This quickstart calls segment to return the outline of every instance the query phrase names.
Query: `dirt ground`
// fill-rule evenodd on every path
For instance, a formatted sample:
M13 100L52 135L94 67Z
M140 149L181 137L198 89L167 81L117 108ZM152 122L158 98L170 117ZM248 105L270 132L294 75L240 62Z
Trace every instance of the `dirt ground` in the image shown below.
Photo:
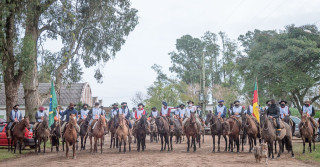
M263 160L261 164L256 163L253 154L248 152L248 146L245 147L245 151L240 153L232 153L228 152L212 153L212 139L210 135L205 135L205 142L201 144L201 148L194 153L191 149L189 154L185 151L187 147L186 140L180 144L176 144L174 143L172 152L160 152L160 143L149 143L149 136L147 136L146 149L144 152L136 152L136 144L132 144L132 151L125 154L119 153L117 149L110 149L110 136L107 134L105 144L103 150L103 154L97 153L92 155L89 151L90 145L87 143L86 151L76 151L76 159L73 160L70 153L70 159L66 159L65 152L42 153L38 155L33 153L32 154L15 159L8 160L0 162L0 166L57 166L61 167L68 166L84 166L88 167L95 166L175 166L173 167L180 166L266 166ZM291 167L298 166L302 167L307 166L317 166L314 164L306 164L293 158L289 154L285 153L279 159L269 160L268 166L273 166L280 167L289 166ZM221 150L224 150L224 140L221 143Z

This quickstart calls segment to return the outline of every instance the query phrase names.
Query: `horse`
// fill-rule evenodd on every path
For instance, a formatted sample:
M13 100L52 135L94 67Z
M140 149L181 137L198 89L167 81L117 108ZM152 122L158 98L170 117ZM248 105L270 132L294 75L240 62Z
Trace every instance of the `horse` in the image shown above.
M223 134L223 125L217 116L210 112L207 115L205 122L206 125L210 124L211 133L213 141L213 148L212 152L215 152L215 137L217 134L218 138L218 152L220 152L220 140L221 134L225 140L225 151L227 151L227 139L226 135Z
M285 115L283 119L283 121L287 123L290 127L291 128L291 132L292 136L294 135L295 131L296 125L292 120L290 117L290 115ZM285 145L287 150L288 150L289 153L290 149L291 148L286 147L289 145L287 145L285 140L282 141L283 145ZM283 146L282 152L284 152L284 148Z
M234 144L234 142L237 148L237 153L239 153L240 141L239 137L240 135L240 131L241 125L236 120L236 118L231 118L227 119L224 123L224 126L228 127L227 131L229 138L229 151L233 152L233 148Z
M259 129L259 125L257 121L256 123L251 116L247 114L244 114L242 117L242 124L243 132L248 136L249 144L249 152L251 153L254 146L256 146L256 139L260 137ZM242 142L242 148L243 150L243 146L244 142Z
M53 150L53 146L56 146L56 152L60 151L59 150L59 143L60 145L59 139L61 136L61 130L60 132L61 125L60 121L54 120L54 122L51 126L50 138L51 146L51 153Z
M315 146L315 136L313 130L313 128L310 121L307 116L308 115L302 115L301 117L301 121L299 125L300 135L301 133L301 138L303 142L303 153L305 153L305 143L308 142L309 144L309 148L310 154L312 151L312 144L313 142L313 147L314 151L316 151Z
M129 128L123 114L120 114L119 117L118 122L119 120L119 125L116 131L116 134L119 141L119 152L121 152L121 146L123 142L124 145L124 154L126 151L126 144L128 140L129 146L129 151L131 151L131 136L129 130Z
M8 138L8 143L9 143L8 147L8 151L10 150L9 147L10 145L11 149L12 152L13 148L13 144L14 146L14 153L16 153L16 147L19 141L19 154L21 154L22 147L23 143L24 136L25 134L26 128L28 129L30 128L30 124L29 119L30 118L26 117L24 119L19 122L14 124L11 130L12 137L10 142L10 138ZM8 137L8 134L7 135Z
M195 113L190 113L190 119L189 117L185 125L185 134L187 138L187 143L188 147L187 148L187 152L189 152L190 144L190 138L191 136L193 145L194 149L194 153L196 150L196 139L199 132L198 133L198 129L197 127Z
M84 118L80 124L79 123L80 128L80 132L81 144L80 151L83 150L85 150L85 147L88 135L88 129L89 123L91 118L87 117L85 119Z
M156 116L155 122L157 126L158 132L160 136L161 142L161 151L166 150L166 145L168 145L168 151L170 151L169 141L170 129L169 124L166 118L165 118L161 116L157 117ZM164 148L163 146L164 143Z
M35 131L35 136L34 141L35 139L35 152L37 152L37 146L38 148L38 153L42 152L41 151L40 146L41 148L41 144L42 140L44 144L43 146L44 148L43 153L45 153L46 143L50 135L50 132L48 128L48 117L44 117L43 122L40 122L36 130Z
M119 138L115 137L115 135L118 123L118 118L116 116L110 120L108 124L109 128L108 128L111 134L111 141L110 148L112 148L112 145L114 149L115 147L118 148L118 139Z
M137 141L137 151L140 152L140 146L142 147L142 151L146 150L145 149L145 141L147 130L146 128L147 124L147 120L145 115L141 115L143 116L138 120L137 124L136 122L135 134Z
M157 139L158 133L157 126L155 122L155 118L151 118L150 121L150 141L152 144L153 140L157 141L155 142L158 143L158 137Z
M69 117L69 121L66 125L66 127L65 131L63 135L63 137L66 143L66 158L69 159L68 153L69 151L69 145L71 146L72 144L73 155L73 159L76 159L75 152L76 151L75 148L77 138L77 134L76 127L77 123L76 116L73 114L72 113Z
M179 119L174 118L172 119L171 120L172 123L170 123L170 133L171 131L170 137L170 141L172 144L172 137L173 135L176 136L176 144L180 143L179 142L179 140L181 145L182 137L182 129L181 124Z
M133 138L134 143L136 143L135 131L132 130L134 129L130 129L131 133L131 137ZM129 120L131 124L131 125L135 125L135 119L131 119Z
M102 115L101 115L98 120L95 124L92 124L92 130L93 128L92 132L93 131L92 135L90 135L90 152L92 152L92 137L94 137L94 146L93 153L97 153L98 149L97 150L98 139L100 139L101 155L102 153L102 149L104 137L104 132L105 134L104 130L107 125L106 124L106 118Z

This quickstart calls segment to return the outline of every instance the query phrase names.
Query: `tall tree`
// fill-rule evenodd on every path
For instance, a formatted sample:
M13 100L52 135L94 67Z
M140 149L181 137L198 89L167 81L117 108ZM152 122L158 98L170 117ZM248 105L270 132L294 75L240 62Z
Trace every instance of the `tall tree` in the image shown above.
M82 75L79 64L81 60L86 68L94 66L101 67L101 63L105 63L119 51L124 43L125 39L138 23L137 10L132 8L129 0L85 0L59 1L49 0L41 3L39 2L30 3L28 8L30 17L30 24L26 24L26 33L25 37L26 43L33 47L25 47L30 53L28 57L33 58L32 68L28 71L32 74L25 78L24 83L27 113L32 117L37 107L47 98L47 94L40 95L38 91L38 72L37 61L41 56L45 57L51 55L49 61L54 61L55 65L52 67L51 76L55 76L56 91L59 91L63 78L72 81L78 81ZM62 39L63 46L59 53L51 54L38 54L38 41L40 38L49 39L57 39L58 37ZM99 82L101 82L102 75L99 67L94 75Z
M274 98L274 97L290 99L299 110L301 110L301 106L306 97L314 87L318 87L320 84L320 72L319 68L320 62L320 33L315 25L307 25L299 27L292 25L285 27L285 30L277 32L275 31L264 31L256 30L240 36L239 39L244 47L245 53L239 61L239 70L244 78L245 82L244 89L247 93L251 91L255 79L257 76L259 83L259 91L260 97L265 97ZM310 100L313 102L320 98L320 94L315 94Z
M21 64L23 57L21 57L19 47L18 48L19 43L18 24L21 25L21 14L23 10L23 1L17 0L13 0L11 1L0 1L0 47L1 69L1 73L3 76L3 80L5 84L6 111L7 120L9 120L9 116L13 106L17 103L18 99L18 89L20 85L23 74L23 68Z

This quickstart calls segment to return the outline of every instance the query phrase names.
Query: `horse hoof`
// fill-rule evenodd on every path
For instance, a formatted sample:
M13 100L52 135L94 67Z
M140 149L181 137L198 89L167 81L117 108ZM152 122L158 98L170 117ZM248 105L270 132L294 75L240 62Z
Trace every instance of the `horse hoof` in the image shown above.
M215 153L215 150L213 150L212 153Z
M74 156L73 159L76 159L76 156Z

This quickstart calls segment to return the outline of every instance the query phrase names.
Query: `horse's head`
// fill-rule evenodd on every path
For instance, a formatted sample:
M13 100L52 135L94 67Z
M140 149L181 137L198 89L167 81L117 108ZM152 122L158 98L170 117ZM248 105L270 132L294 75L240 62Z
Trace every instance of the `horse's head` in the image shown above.
M123 121L124 121L124 115L123 114L119 114L118 116L119 126L122 127L125 125Z
M206 117L205 123L207 126L209 122L211 122L213 115L211 112L209 112Z
M103 115L101 115L99 119L103 127L107 127L106 120L105 116Z
M303 114L301 117L300 126L305 126L307 123L307 115Z
M48 127L48 117L46 115L43 119L43 122L42 123L44 128L47 129Z
M230 125L228 121L224 121L222 125L222 129L223 135L228 135L230 132Z
M190 124L193 125L196 123L195 113L190 113Z
M29 117L25 116L23 120L24 122L23 121L24 126L28 129L30 129L30 124Z
M246 128L245 127L247 123L247 118L248 114L244 114L243 116L242 114L242 128Z
M159 131L162 131L163 127L163 122L161 121L162 117L159 116L155 118L155 122L157 126Z
M69 121L74 127L77 123L77 119L75 114L71 114L70 116L69 114Z

